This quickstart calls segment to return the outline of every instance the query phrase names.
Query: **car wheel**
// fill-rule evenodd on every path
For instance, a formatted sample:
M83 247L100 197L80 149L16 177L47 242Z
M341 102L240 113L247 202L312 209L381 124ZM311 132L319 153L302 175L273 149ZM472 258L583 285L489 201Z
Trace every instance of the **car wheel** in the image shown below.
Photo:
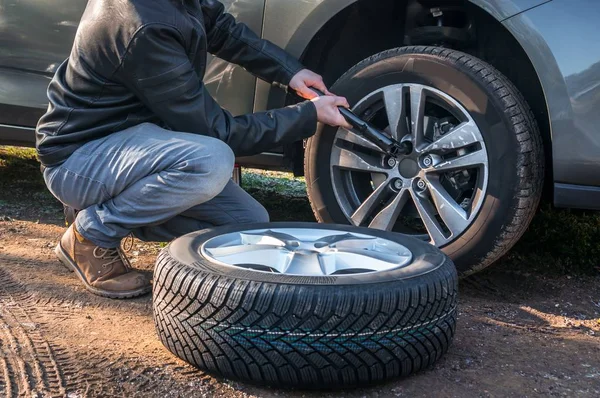
M410 141L414 150L406 156L388 157L375 146L351 131L324 126L306 144L305 172L310 201L318 221L326 223L343 223L414 235L439 247L452 258L462 276L481 270L507 252L523 234L537 209L543 186L544 162L541 136L531 110L519 92L502 74L486 63L465 53L434 47L405 47L380 53L358 64L338 80L331 90L339 95L346 96L357 114L401 141Z
M405 235L348 226L307 223L268 223L264 224L231 226L197 232L175 240L159 254L154 279L153 307L156 327L160 339L171 352L191 364L212 374L232 379L276 386L310 388L346 387L404 376L431 366L447 351L455 331L458 275L450 259L435 247Z

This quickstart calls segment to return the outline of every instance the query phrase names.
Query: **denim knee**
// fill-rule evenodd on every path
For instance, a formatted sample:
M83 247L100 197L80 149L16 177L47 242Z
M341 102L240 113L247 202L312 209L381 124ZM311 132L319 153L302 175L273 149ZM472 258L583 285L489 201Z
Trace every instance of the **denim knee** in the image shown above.
M199 194L203 197L213 198L222 192L226 185L231 180L235 157L230 147L222 141L209 137L201 137L202 140L197 147L197 151L193 149L184 162L184 169L192 176L197 177L197 181L191 181L187 187L190 191L197 190Z
M211 144L210 158L206 168L208 174L211 182L210 186L213 190L210 196L217 196L224 189L226 185L231 179L234 166L235 158L233 151L226 143L216 139L211 139Z

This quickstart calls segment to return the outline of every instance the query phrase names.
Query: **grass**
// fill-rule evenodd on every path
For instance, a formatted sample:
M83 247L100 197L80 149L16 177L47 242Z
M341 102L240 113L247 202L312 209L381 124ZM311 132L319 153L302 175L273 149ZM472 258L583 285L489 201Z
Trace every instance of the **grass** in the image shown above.
M28 148L0 146L0 216L8 214L12 217L38 221L57 220L62 212L60 205L45 187L39 163L36 157L35 150Z
M33 170L37 170L39 173L40 167L38 163L35 150L31 148L0 146L0 170L2 170L0 177L3 182L15 178L19 179L25 176L30 177Z
M301 221L314 222L316 221L306 195L306 186L304 178L296 178L290 173L267 171L251 169L244 169L242 177L242 187L267 208L270 214L272 221Z
M527 232L506 257L505 261L507 261L513 266L521 264L528 264L528 268L538 271L547 272L554 274L600 274L600 212L560 209L555 209L546 203L540 208Z
M306 197L306 185L304 177L295 177L290 173L252 169L243 169L242 184L246 190L260 190L266 193L272 193L289 197Z
M556 275L569 275L574 274L585 275L598 274L600 270L600 212L556 209L546 204L541 206L529 229L513 249L501 260L502 266L521 271L532 271ZM243 186L247 190L269 209L275 221L293 220L300 221L315 221L307 198L304 178L295 178L289 173L273 172L257 170L246 170L243 174Z
M526 233L517 245L501 261L502 265L513 269L528 270L555 275L567 275L578 274L583 275L598 274L600 270L600 212L555 209L548 205L543 205ZM0 216L5 214L18 215L23 213L23 207L28 208L30 213L37 212L37 217L41 217L47 211L60 212L59 203L46 190L33 149L0 146ZM293 177L290 173L245 169L242 178L242 186L269 210L272 221L315 221L307 196L304 178Z

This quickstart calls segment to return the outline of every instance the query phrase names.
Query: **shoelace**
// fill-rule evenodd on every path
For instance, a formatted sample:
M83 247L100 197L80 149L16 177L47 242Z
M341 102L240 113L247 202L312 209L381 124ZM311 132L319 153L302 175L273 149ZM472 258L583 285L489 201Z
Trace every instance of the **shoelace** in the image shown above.
M133 233L129 233L123 240L121 243L121 250L126 253L131 251L133 249L134 243L134 237Z
M131 264L127 258L124 254L124 252L128 252L133 249L134 241L134 237L131 232L124 240L119 248L106 248L96 247L93 252L95 258L103 260L107 260L107 262L103 264L102 263L103 267L108 267L108 266L121 261L124 265L127 270L131 270ZM127 245L124 243L127 242Z
M106 248L96 247L93 252L95 258L103 260L107 260L107 262L102 264L104 268L120 261L124 261L123 262L128 269L126 262L124 260L124 256L122 256L120 248Z

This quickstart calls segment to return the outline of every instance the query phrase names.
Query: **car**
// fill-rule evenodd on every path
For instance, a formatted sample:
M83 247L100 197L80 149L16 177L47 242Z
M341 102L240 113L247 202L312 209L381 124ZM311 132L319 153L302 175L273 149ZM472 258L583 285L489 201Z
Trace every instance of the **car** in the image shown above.
M227 10L254 30L300 59L308 68L322 74L334 92L347 97L356 113L393 137L412 146L411 154L396 157L385 154L358 133L321 126L313 138L256 156L238 159L241 166L289 170L306 177L309 198L318 221L364 226L414 235L441 247L454 260L462 276L481 270L507 252L527 228L543 195L559 207L600 209L600 44L597 38L600 3L588 0L319 0L312 1L266 0L241 1L224 0ZM0 144L33 146L35 124L47 107L46 88L58 65L68 57L77 26L86 5L86 0L31 0L0 4ZM241 68L212 58L204 81L221 105L236 115L279 107L299 101L294 95L260 81Z

